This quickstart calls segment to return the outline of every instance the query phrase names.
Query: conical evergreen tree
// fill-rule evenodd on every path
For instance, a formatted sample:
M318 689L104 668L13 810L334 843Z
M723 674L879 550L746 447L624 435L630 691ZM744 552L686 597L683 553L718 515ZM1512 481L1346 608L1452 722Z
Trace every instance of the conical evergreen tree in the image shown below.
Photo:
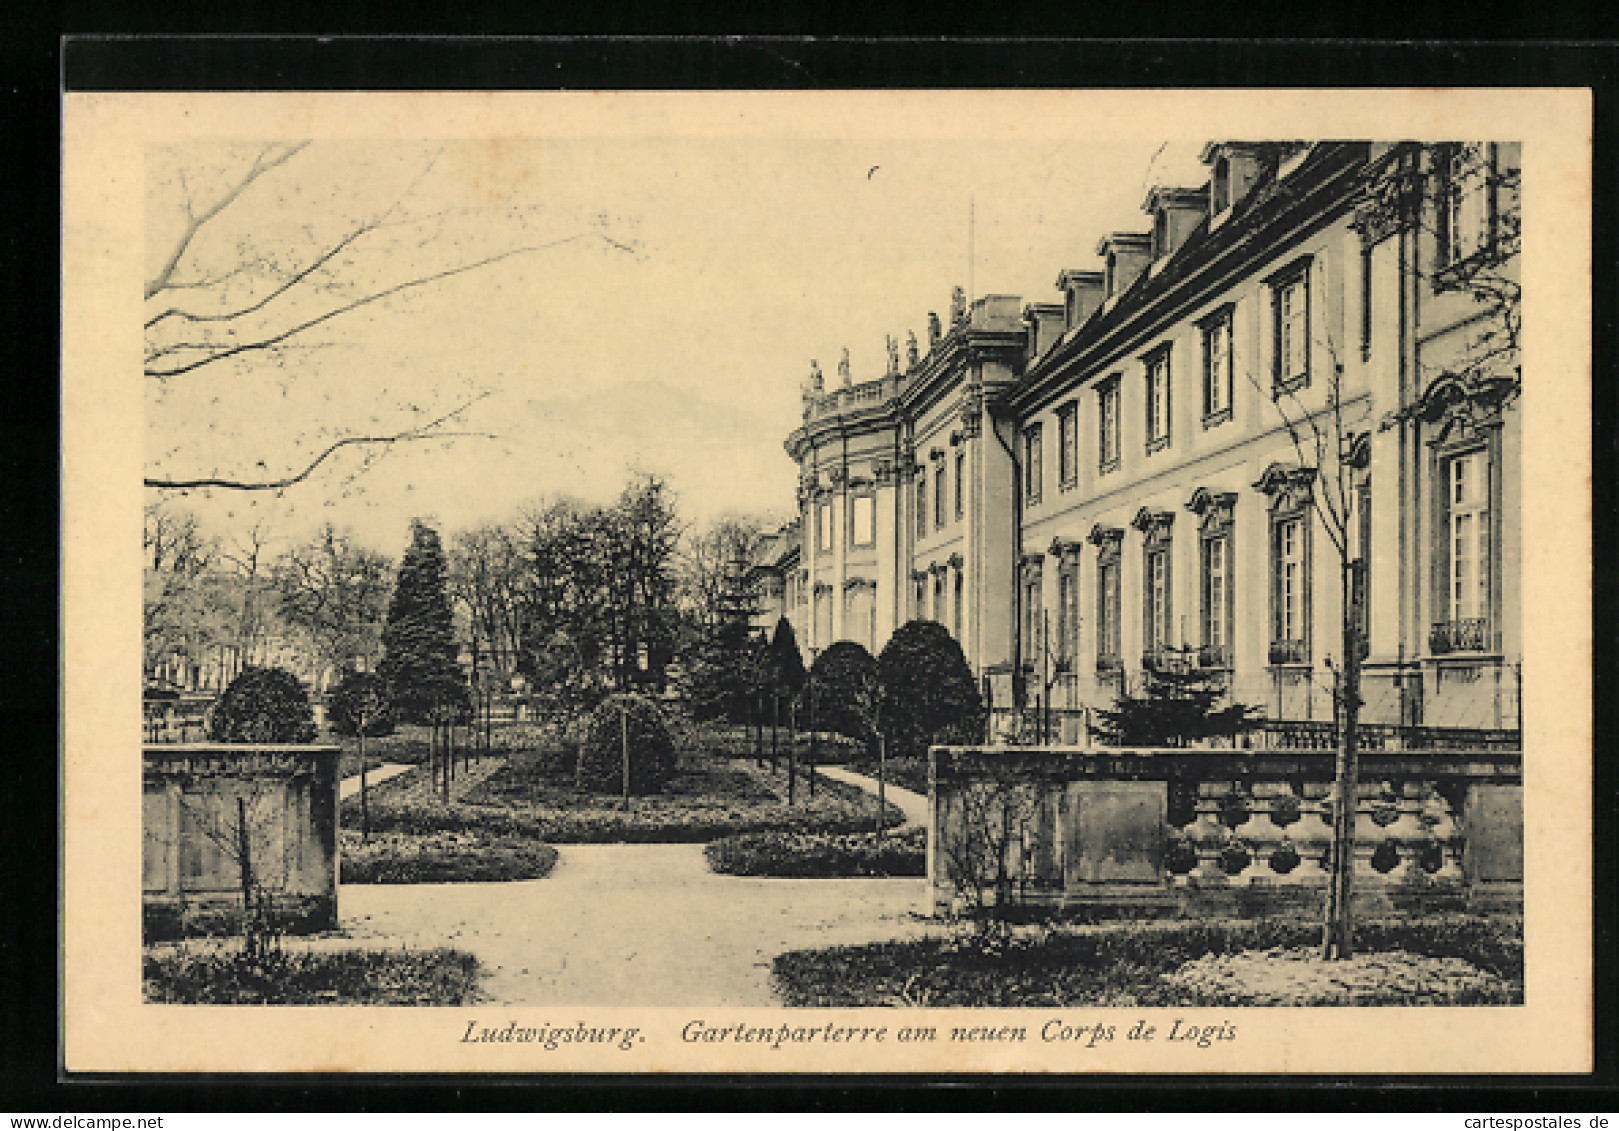
M1229 699L1224 675L1191 665L1165 664L1147 668L1141 695L1120 694L1113 708L1098 710L1097 731L1115 746L1180 747L1202 744L1211 739L1233 740L1243 731L1252 729L1260 715L1255 709Z
M778 620L770 644L770 673L771 679L782 701L787 702L794 698L802 686L807 674L791 622L783 616Z
M468 696L463 674L456 661L457 651L453 630L453 615L447 587L445 560L439 534L419 520L412 523L412 541L401 560L382 635L383 656L378 668L396 717L419 723L458 717Z

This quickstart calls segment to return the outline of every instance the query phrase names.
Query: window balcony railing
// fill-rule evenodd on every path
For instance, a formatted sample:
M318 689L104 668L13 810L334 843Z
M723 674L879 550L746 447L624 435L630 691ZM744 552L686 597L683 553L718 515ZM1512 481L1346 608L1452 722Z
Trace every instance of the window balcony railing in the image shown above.
M1457 652L1475 652L1488 650L1490 637L1488 621L1485 617L1434 623L1429 638L1430 652L1436 656Z
M1168 645L1160 645L1144 651L1142 655L1142 667L1150 671L1160 671L1183 672L1191 668L1197 655L1191 650L1176 648Z
M1232 647L1228 644L1207 644L1199 647L1197 658L1199 667L1210 669L1230 669L1233 665L1233 654Z
M1309 650L1307 641L1299 640L1273 640L1270 644L1268 653L1269 663L1273 665L1290 664L1304 664L1309 662Z
M1386 753L1424 751L1445 752L1521 752L1521 732L1508 729L1433 727L1378 723L1361 723L1357 729L1357 745L1360 750ZM1339 731L1336 723L1325 720L1265 720L1252 733L1251 743L1255 748L1273 750L1332 750L1339 744Z

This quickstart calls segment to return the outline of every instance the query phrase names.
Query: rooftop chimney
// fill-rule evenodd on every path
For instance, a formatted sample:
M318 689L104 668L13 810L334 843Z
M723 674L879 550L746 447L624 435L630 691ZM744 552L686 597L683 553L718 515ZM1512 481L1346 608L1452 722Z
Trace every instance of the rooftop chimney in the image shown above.
M1146 233L1112 233L1099 241L1096 253L1104 259L1105 293L1106 299L1110 300L1125 292L1134 283L1150 262L1151 236Z
M1064 293L1064 309L1065 329L1072 329L1084 323L1105 299L1104 289L1105 281L1103 271L1063 270L1058 277L1055 285Z

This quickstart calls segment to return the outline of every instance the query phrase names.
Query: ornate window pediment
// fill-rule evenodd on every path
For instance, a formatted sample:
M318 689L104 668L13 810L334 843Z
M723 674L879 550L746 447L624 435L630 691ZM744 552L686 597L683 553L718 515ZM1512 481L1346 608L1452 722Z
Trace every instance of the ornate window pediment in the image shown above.
M1437 444L1470 439L1487 429L1499 426L1502 409L1518 388L1518 382L1512 377L1493 375L1451 374L1446 373L1433 381L1412 409L1413 415L1424 424L1432 426L1430 442Z
M1124 533L1122 528L1095 524L1086 539L1097 547L1104 558L1110 556L1117 559L1121 547Z
M1235 492L1212 492L1200 486L1185 505L1187 510L1198 516L1200 530L1208 534L1218 533L1229 529L1233 523L1234 507L1238 497Z
M869 588L876 589L876 582L867 578L859 577L848 577L843 584L843 588L847 591L851 591Z
M1148 543L1166 541L1170 537L1175 516L1174 512L1165 510L1156 510L1144 506L1138 510L1131 522L1132 527L1142 532Z
M1067 561L1077 558L1082 546L1082 542L1074 539L1066 539L1059 537L1054 537L1047 551L1054 557Z
M1271 498L1271 509L1276 512L1302 509L1310 501L1316 470L1310 467L1277 461L1270 464L1254 484L1255 489Z
M952 553L947 560L947 564L951 567L960 570L964 564L964 558L959 552L957 553Z

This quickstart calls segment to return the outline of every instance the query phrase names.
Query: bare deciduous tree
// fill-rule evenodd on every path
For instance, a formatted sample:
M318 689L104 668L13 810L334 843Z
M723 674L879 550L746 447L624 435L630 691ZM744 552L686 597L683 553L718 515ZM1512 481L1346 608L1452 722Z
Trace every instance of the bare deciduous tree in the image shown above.
M148 229L157 233L147 255L144 376L155 386L153 404L160 409L171 385L208 380L212 388L241 395L248 377L297 380L311 351L333 343L316 332L336 334L361 311L380 311L423 290L517 257L585 241L628 253L634 247L613 238L603 227L537 239L522 218L447 203L423 190L443 152L425 155L394 179L377 172L388 160L358 159L346 167L337 161L341 148L294 140L247 147L157 150L149 158ZM274 491L302 483L341 452L362 452L359 474L392 445L484 434L459 424L485 393L470 391L437 404L403 404L391 426L373 410L365 424L342 419L306 429L289 452L233 453L234 466L176 472L163 465L188 458L184 441L157 453L144 485L165 490ZM372 183L379 179L405 182L393 192ZM208 421L186 419L188 430L206 431ZM200 402L218 408L222 396Z

